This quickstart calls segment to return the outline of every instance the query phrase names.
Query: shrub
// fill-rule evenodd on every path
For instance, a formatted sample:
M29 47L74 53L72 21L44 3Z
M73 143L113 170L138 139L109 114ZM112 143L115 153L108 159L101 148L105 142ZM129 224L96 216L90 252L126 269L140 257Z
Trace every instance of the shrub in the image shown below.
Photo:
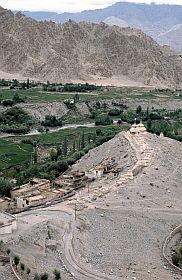
M31 272L30 268L27 268L26 270L28 276Z
M44 273L40 275L40 279L43 280L48 280L48 274L46 273Z
M13 101L11 100L5 100L1 101L1 104L4 106L12 106L13 105Z
M56 116L52 115L49 116L48 114L46 117L45 115L45 119L46 120L42 121L42 125L50 127L55 127L60 126L60 127L62 126L62 122L61 118L58 118L57 120Z
M61 278L61 276L60 271L59 271L55 269L54 271L55 279L56 280L60 280Z
M19 256L15 256L14 258L14 262L16 267L19 265L20 261L20 260Z
M105 115L102 115L100 116L96 119L95 124L95 125L99 126L97 125L110 125L114 122L113 121L110 117Z
M22 271L25 271L25 267L24 263L20 263L20 267Z
M121 113L121 111L117 109L111 109L108 113L109 116L119 116Z
M41 280L40 276L36 273L34 277L34 280Z

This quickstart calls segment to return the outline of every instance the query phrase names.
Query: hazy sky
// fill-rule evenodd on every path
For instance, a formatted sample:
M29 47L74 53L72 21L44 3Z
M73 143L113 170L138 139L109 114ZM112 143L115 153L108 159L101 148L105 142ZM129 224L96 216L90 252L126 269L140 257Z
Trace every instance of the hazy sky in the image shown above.
M41 11L45 10L43 11L71 12L75 12L84 10L89 9L97 9L106 7L117 2L125 1L126 2L147 3L155 2L156 3L161 3L178 4L182 5L182 0L157 0L153 1L149 0L126 0L128 1L123 0L119 1L115 0L0 0L0 6L10 9L15 10L22 10Z

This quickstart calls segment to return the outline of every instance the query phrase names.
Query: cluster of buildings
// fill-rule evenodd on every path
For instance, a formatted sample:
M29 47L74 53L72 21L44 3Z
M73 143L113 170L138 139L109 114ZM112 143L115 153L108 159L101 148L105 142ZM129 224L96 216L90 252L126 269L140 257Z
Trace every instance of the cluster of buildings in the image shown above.
M112 176L118 176L119 172L123 171L118 166L118 165L113 158L106 158L108 159L103 159L97 166L85 173L85 175L89 178L100 178L109 173L112 174L114 175Z
M75 194L76 190L84 187L95 179L100 178L109 173L115 177L117 177L122 170L118 165L114 158L107 158L102 160L99 164L87 172L73 172L66 174L64 174L57 178L54 182L50 182L50 180L44 179L34 178L29 181L29 183L16 187L11 190L11 197L9 198L4 197L0 198L0 210L15 212L15 210L19 210L28 209L28 208L45 204L50 204L56 201L67 198ZM141 122L138 124L133 124L130 130L130 134L137 135L146 131L144 126Z
M59 177L53 182L49 180L36 178L31 179L28 183L21 186L16 187L11 190L11 198L4 197L0 198L0 210L5 211L14 212L15 210L19 210L28 209L28 208L45 204L48 204L57 200L61 200L73 195L76 189L84 187L86 183L87 178L84 173L75 172L77 173L72 173L68 175L63 175Z

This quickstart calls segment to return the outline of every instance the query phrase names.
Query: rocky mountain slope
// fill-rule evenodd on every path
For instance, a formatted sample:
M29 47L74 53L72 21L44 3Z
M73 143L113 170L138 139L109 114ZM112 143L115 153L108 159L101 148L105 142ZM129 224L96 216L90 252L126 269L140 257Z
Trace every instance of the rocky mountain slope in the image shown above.
M15 15L10 11L1 8L0 13L0 29L1 33L0 40L0 70L11 73L18 73L25 76L42 78L54 81L60 81L78 79L84 80L95 79L102 77L110 78L114 76L121 77L125 76L133 80L140 81L148 85L160 85L175 86L182 83L182 60L161 47L152 39L140 31L135 29L127 28L120 28L116 26L110 27L104 23L97 24L84 22L78 23L71 21L61 24L46 21L42 22L36 21L19 13Z
M178 24L174 26L169 30L165 32L160 34L157 38L157 41L162 44L165 44L171 47L174 47L175 45L175 49L180 53L182 53L182 24Z
M178 5L173 5L141 4L123 2L119 2L115 4L106 8L92 11L84 11L80 13L62 13L62 14L42 12L25 12L26 15L30 16L35 19L40 20L50 19L57 22L64 22L70 19L78 22L82 21L86 21L98 23L104 21L109 17L116 17L119 19L123 20L131 27L137 28L142 30L147 34L151 36L156 40L158 40L158 36L162 33L167 32L174 26L178 24L182 24L182 6ZM169 41L169 39L163 36L162 41L159 36L159 43L168 44L178 51L182 51L182 43L180 48L179 48L181 40L179 35L177 33L173 34L173 40Z
M123 20L119 18L112 16L107 18L103 21L103 22L109 25L109 26L113 26L115 25L120 27L123 28L129 27L126 21Z

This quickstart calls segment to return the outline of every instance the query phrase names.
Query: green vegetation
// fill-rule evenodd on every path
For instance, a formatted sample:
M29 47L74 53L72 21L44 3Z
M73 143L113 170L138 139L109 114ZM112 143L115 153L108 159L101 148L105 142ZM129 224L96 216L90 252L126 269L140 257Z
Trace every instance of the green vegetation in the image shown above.
M49 277L47 273L44 273L40 275L40 279L43 280L48 280Z
M42 123L43 126L52 127L61 127L62 125L62 119L60 118L57 119L56 116L46 116L44 121Z
M0 195L3 196L10 196L10 190L12 189L13 185L14 184L12 184L6 179L2 177L0 177Z
M66 83L65 85L59 84L55 84L46 83L48 84L43 84L43 90L45 91L49 91L56 92L54 91L61 92L87 92L91 91L100 90L101 88L102 87L86 83L84 84L78 84Z
M19 157L22 158L21 152L18 158L16 155L17 164L10 166L2 171L3 175L8 178L12 178L14 177L18 179L18 184L22 184L28 181L30 177L37 176L43 178L54 179L67 169L69 165L73 164L92 148L99 145L112 138L116 135L119 131L128 129L127 125L120 126L114 126L86 128L67 129L53 133L43 134L29 137L25 136L18 136L13 138L10 143L16 147L23 145L30 148L29 160L25 161L20 161ZM40 156L47 152L48 150L50 151L49 155L44 158ZM36 150L39 150L37 157L37 164L34 159ZM7 165L2 161L1 164ZM9 140L1 140L9 142Z
M28 276L31 272L30 268L27 268L26 271L26 272Z
M34 280L41 280L39 275L36 273L34 277Z
M97 117L95 123L96 126L103 125L110 125L114 122L113 121L109 116L105 115L101 115Z
M25 271L25 267L24 263L20 263L20 267L23 272Z
M54 273L55 279L56 280L61 280L61 275L60 271L59 271L55 269L53 273Z
M119 131L128 129L130 125L136 121L137 123L142 119L149 132L159 134L162 132L167 136L182 141L182 114L181 110L170 112L164 109L160 110L148 109L144 110L140 104L134 111L130 111L124 103L125 98L140 99L154 99L159 97L164 100L171 98L176 99L181 99L181 91L166 89L164 90L139 88L111 87L101 87L87 84L51 84L48 82L44 84L32 82L28 80L21 84L16 80L10 81L0 80L0 100L2 105L14 107L2 108L6 110L0 114L0 132L23 134L27 133L35 126L41 133L40 135L30 136L21 136L5 139L0 139L0 170L2 179L1 181L2 189L0 190L1 194L7 195L10 189L4 178L18 178L18 185L27 182L31 177L36 176L53 180L79 159L91 149L107 141L116 135ZM16 104L23 102L31 103L48 102L54 102L52 101L64 102L68 110L68 114L60 118L54 115L46 116L42 122L34 120ZM60 127L66 123L84 123L88 121L95 122L96 127L90 128L64 129L54 133L47 133L50 127ZM81 114L78 108L80 102L84 102L87 105ZM118 125L113 125L113 120L118 121Z
M19 266L20 260L19 256L15 256L14 259L14 263L17 269L18 264Z
M29 132L30 128L30 127L32 123L31 119L28 114L24 112L21 108L15 107L13 107L0 114L0 124L1 122L0 128L0 132L11 133L21 134Z
M0 139L0 171L3 171L4 169L8 169L14 166L24 165L25 164L30 162L33 149L32 145L29 144L17 143L12 140L7 139L9 140Z
M182 142L182 110L178 110L171 112L169 112L165 110L161 111L159 111L154 114L151 115L150 113L149 118L147 121L147 130L152 133L154 133L158 135L162 132L164 135L165 136ZM153 117L157 116L156 117L156 118Z

